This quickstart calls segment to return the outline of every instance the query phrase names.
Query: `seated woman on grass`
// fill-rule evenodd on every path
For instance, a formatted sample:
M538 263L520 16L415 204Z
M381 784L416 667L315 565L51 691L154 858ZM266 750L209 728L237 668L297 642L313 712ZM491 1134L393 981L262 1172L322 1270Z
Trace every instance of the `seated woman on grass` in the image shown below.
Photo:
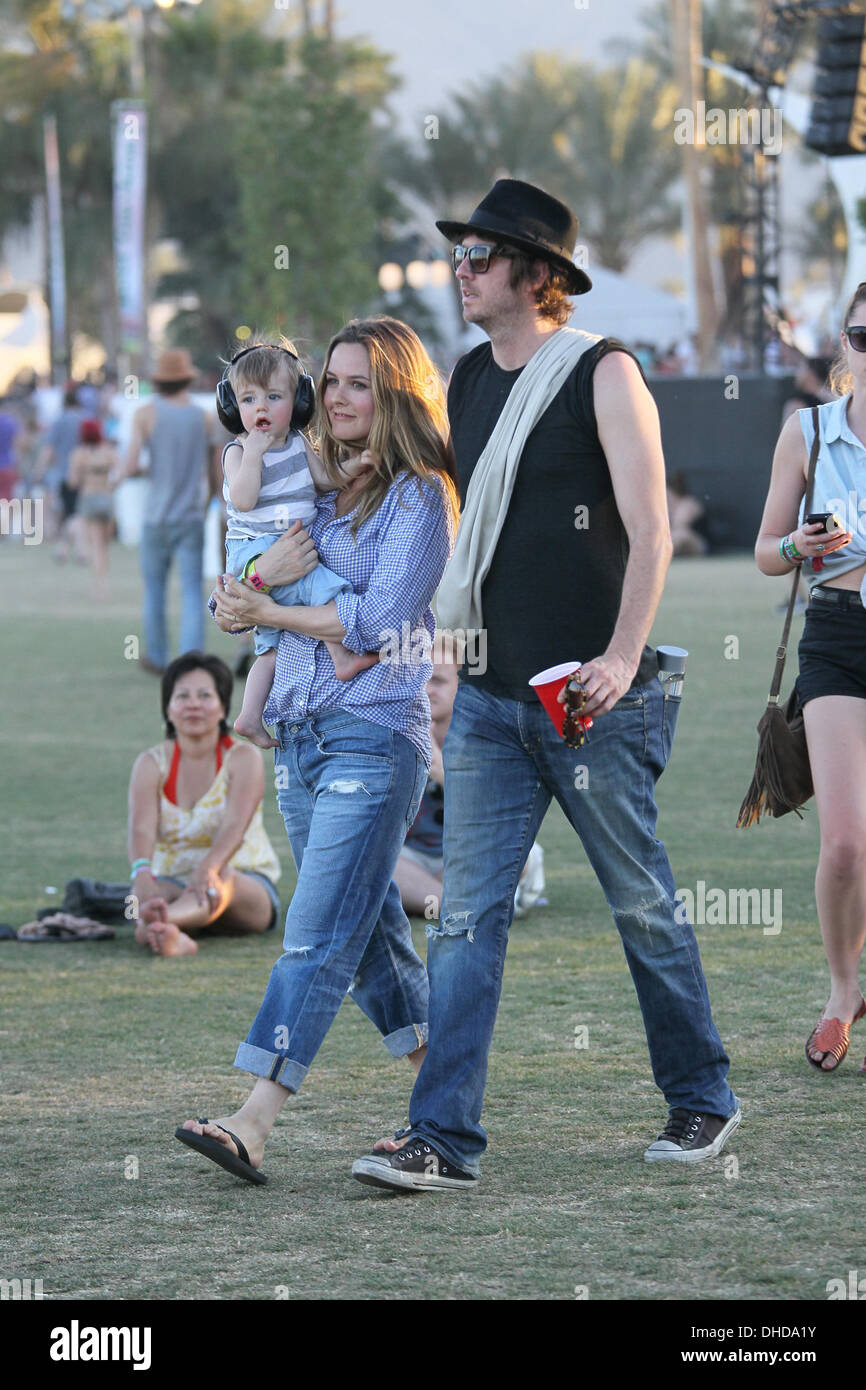
M228 667L218 658L190 651L169 664L162 678L161 695L167 738L138 756L130 779L128 848L131 862L132 891L139 903L135 939L160 955L185 955L197 952L196 933L206 927L220 932L259 933L274 927L280 911L276 883L281 871L263 825L261 805L264 793L264 770L261 755L252 745L231 741L227 724L233 679Z

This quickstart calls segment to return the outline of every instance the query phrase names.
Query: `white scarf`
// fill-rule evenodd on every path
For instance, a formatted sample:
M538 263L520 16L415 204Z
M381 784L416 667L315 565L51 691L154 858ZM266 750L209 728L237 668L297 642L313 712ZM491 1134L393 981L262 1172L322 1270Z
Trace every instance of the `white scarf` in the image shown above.
M462 512L454 551L445 571L434 602L438 625L449 630L480 630L483 626L481 590L491 564L510 503L517 470L527 438L584 352L600 340L599 336L564 327L551 335L529 360L513 388L473 472Z

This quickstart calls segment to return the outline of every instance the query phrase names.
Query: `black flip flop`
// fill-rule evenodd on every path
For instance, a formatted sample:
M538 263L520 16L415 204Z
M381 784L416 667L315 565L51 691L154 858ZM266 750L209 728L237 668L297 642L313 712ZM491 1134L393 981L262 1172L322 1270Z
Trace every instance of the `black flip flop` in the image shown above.
M252 1166L246 1148L236 1135L221 1125L216 1126L228 1135L237 1146L238 1154L233 1154L223 1145L211 1137L180 1127L175 1132L175 1136L179 1141L210 1159L231 1173L252 1183L261 1185L267 1182L266 1176ZM206 1118L198 1118L197 1123L205 1125L211 1122Z

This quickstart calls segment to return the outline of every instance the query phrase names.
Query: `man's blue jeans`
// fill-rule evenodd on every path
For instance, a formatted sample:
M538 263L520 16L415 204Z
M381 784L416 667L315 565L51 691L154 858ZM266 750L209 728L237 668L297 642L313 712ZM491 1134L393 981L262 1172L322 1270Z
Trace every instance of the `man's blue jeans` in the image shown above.
M204 522L195 520L162 524L143 523L140 546L141 567L144 584L143 619L145 654L156 665L162 667L168 665L169 655L166 631L166 584L173 557L177 558L181 597L180 654L193 650L202 650L204 642L204 602L202 592Z
M666 699L659 681L629 690L611 711L596 720L582 749L567 748L541 705L499 698L462 682L444 746L445 794L443 899L440 923L428 927L428 970L431 986L429 1049L414 1088L410 1109L410 1133L424 1138L459 1168L476 1175L487 1138L479 1120L517 881L553 796L557 799L580 839L607 899L621 938L643 1013L654 1077L668 1104L728 1117L738 1104L726 1080L728 1061L713 1021L692 925L675 920L675 887L664 846L655 837L657 811L653 791L669 754L680 700Z
M297 1092L347 992L379 1029L390 1054L403 1057L426 1043L428 988L425 966L413 948L410 926L392 876L407 830L415 818L428 775L421 755L404 735L336 708L294 723L277 725L280 748L275 751L278 798L298 872L298 882L285 920L284 953L273 967L261 1008L244 1043L238 1049L235 1066Z

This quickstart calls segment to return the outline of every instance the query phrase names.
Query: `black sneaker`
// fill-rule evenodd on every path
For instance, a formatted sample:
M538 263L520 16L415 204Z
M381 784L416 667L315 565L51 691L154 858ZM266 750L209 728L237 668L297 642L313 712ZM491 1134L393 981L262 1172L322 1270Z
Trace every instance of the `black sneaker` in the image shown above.
M380 1187L408 1191L435 1190L475 1190L478 1180L473 1176L456 1168L423 1139L407 1140L397 1152L375 1151L354 1161L351 1174L360 1182Z
M665 1130L644 1153L645 1160L650 1162L661 1161L697 1162L717 1155L730 1135L740 1123L741 1111L739 1107L728 1119L716 1115L690 1111L684 1108L674 1108L670 1113Z

